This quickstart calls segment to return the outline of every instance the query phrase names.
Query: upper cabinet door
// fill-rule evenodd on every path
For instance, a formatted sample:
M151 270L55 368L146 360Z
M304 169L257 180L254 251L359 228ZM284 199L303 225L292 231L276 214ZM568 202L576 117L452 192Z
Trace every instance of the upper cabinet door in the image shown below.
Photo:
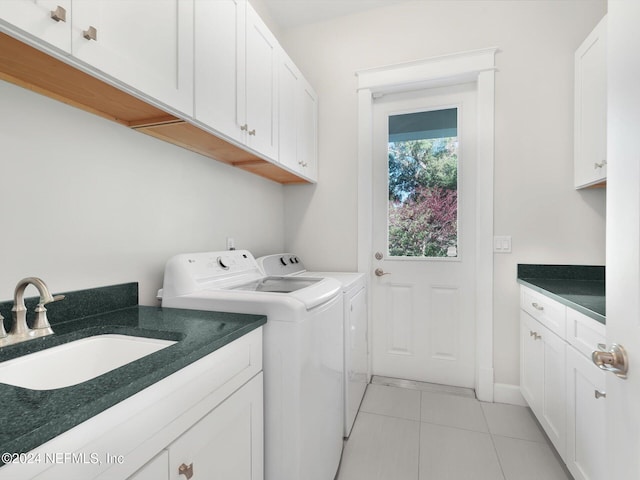
M587 187L601 182L606 179L607 124L606 55L606 16L601 21L575 52L575 108L574 131L574 162L575 188Z
M291 60L284 51L280 51L280 57L278 73L278 136L279 162L293 171L312 181L317 181L317 96L311 87Z
M302 76L297 68L285 52L281 50L278 75L278 129L279 135L278 142L279 152L278 159L281 164L296 172L301 173L302 162L299 156L298 134L300 130L299 117L300 103L302 99L300 84L302 80Z
M313 181L317 181L318 171L318 99L317 95L309 83L303 77L300 92L301 92L300 125L299 146L300 158L304 176Z
M3 0L0 12L0 23L14 27L27 34L35 37L67 53L71 53L71 0Z
M192 115L193 109L193 0L141 0L121 1L99 0L76 0L73 4L72 39L72 54L82 61L150 97L163 103L188 116Z
M195 0L195 119L238 142L244 143L247 128L241 129L246 123L244 109L244 67L246 2L242 0Z
M247 3L246 30L246 113L247 146L271 159L277 159L277 120L276 116L277 92L276 76L278 52L278 42L252 7Z

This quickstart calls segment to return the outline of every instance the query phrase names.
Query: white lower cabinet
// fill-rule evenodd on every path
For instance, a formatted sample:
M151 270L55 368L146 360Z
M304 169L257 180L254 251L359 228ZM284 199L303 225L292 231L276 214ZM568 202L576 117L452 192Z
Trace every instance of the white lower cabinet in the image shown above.
M605 457L603 453L603 443L606 436L605 409L606 396L605 387L605 372L596 367L591 361L572 347L568 347L567 352L567 445L565 461L575 480L593 480L605 478Z
M128 480L149 480L190 479L263 480L263 379L260 373L202 419L132 476Z
M521 290L520 331L520 389L523 396L575 479L580 480L593 480L605 477L605 453L602 447L605 436L605 373L593 364L590 357L592 351L597 350L598 344L605 342L605 328L603 324L552 299L523 286ZM563 332L561 336L554 332Z
M127 480L169 480L169 453L165 450L159 454L145 465L137 472Z
M521 311L521 343L522 349L521 374L521 389L525 398L558 452L562 457L566 444L566 430L565 421L566 417L565 396L565 361L566 343L526 313Z
M263 480L263 382L261 373L244 386L221 405L215 409L168 447L170 479L182 479L181 475L192 479Z

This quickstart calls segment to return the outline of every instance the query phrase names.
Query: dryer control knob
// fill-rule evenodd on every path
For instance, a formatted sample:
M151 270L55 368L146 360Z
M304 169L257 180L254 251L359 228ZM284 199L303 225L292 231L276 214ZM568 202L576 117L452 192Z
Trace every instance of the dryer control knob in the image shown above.
M281 264L284 266L288 265L287 264L286 259L285 261L285 257L281 257L280 260Z

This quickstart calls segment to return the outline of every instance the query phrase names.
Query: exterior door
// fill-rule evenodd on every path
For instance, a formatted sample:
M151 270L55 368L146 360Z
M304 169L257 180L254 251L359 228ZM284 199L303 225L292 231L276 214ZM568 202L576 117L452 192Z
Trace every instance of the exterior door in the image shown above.
M607 228L607 317L606 334L608 348L614 343L623 345L627 352L629 361L628 378L622 379L610 373L606 375L606 411L607 437L600 440L600 448L607 450L607 478L640 479L640 229L640 116L640 58L636 50L640 42L640 2L613 0L608 3L608 128Z
M474 387L475 363L475 213L475 84L470 84L383 96L374 101L373 148L373 245L372 300L373 334L372 371L377 375L469 387Z

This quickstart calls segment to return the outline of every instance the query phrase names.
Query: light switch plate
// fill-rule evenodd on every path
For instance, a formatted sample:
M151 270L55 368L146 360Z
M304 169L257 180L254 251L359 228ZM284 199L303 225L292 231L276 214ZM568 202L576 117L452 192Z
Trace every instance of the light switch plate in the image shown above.
M512 245L511 236L494 236L494 253L511 253L512 249Z

